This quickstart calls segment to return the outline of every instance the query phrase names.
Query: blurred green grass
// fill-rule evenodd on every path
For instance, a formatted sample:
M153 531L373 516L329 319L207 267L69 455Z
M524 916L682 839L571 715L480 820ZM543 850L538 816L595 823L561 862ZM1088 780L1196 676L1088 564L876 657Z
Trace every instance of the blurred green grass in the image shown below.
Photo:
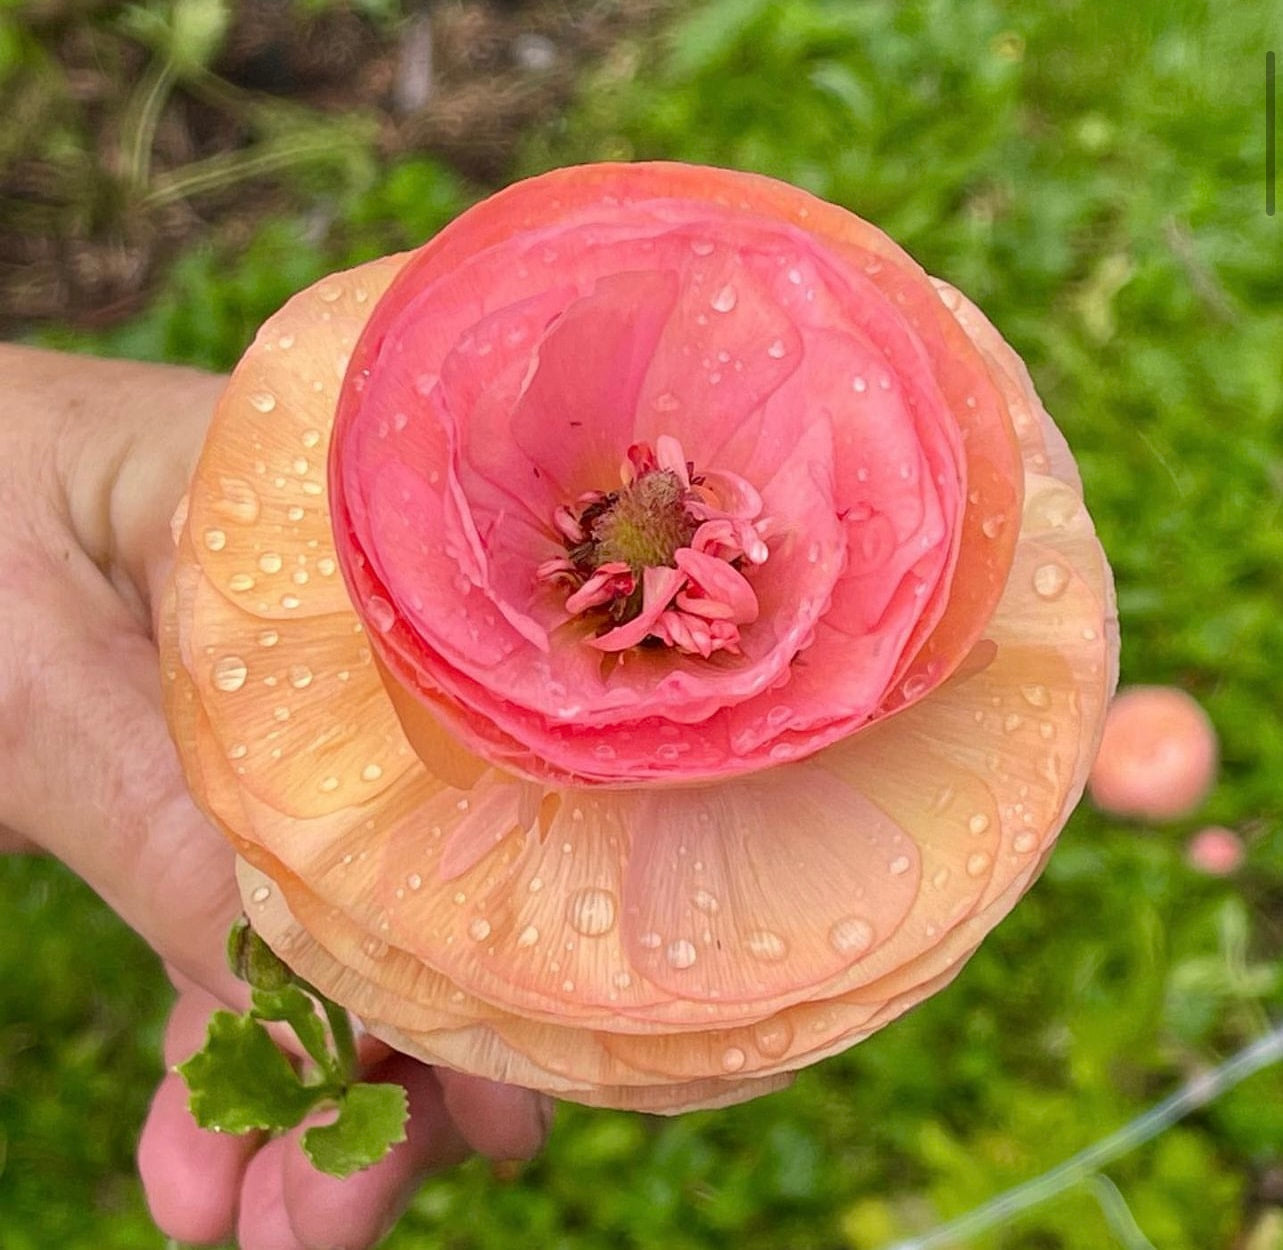
M1188 823L1155 833L1079 812L1043 880L945 993L865 1044L802 1075L792 1090L741 1108L667 1121L563 1107L549 1150L515 1182L499 1182L477 1163L428 1185L388 1244L394 1248L619 1247L869 1250L969 1207L1092 1141L1283 1014L1277 962L1283 931L1283 223L1263 214L1263 52L1283 36L1283 6L1275 2L1091 2L714 0L692 6L661 46L623 43L584 83L576 108L529 139L519 173L591 158L681 158L761 170L799 183L880 223L927 267L964 288L1016 344L1075 450L1120 589L1126 681L1178 682L1203 700L1223 737L1224 776L1201 816L1242 829L1251 845L1246 866L1231 882L1197 877L1181 860ZM141 945L56 866L15 860L0 866L0 1242L6 1250L157 1245L132 1177L131 1146L158 1064L164 981ZM304 216L269 221L239 255L193 250L139 321L103 335L48 332L48 342L227 367L262 318L294 290L332 267L419 241L481 192L424 157L326 201L323 239ZM1241 1247L1271 1200L1260 1178L1283 1162L1283 1074L1268 1071L1111 1171L1146 1235L1163 1250ZM1095 1250L1118 1242L1085 1191L1036 1211L984 1243L1010 1250Z

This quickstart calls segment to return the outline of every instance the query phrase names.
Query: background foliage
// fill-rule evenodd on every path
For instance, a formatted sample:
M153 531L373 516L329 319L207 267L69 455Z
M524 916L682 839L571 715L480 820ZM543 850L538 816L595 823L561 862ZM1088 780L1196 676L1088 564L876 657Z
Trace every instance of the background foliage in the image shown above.
M1231 880L1200 878L1182 860L1187 825L1151 832L1079 811L1042 881L949 989L869 1042L800 1076L793 1090L732 1110L668 1121L563 1107L547 1153L514 1182L473 1163L426 1186L388 1245L463 1250L525 1245L570 1250L622 1247L874 1250L1051 1166L1260 1032L1283 1008L1277 961L1283 938L1283 220L1263 213L1263 52L1283 42L1283 6L1268 0L1006 3L995 0L703 0L668 18L657 37L627 26L581 69L573 103L525 126L506 175L587 159L664 157L758 169L799 183L872 219L979 302L1022 353L1081 460L1089 501L1116 569L1124 631L1124 680L1180 683L1204 701L1223 738L1224 776L1199 817L1237 827L1250 842L1246 866ZM58 866L17 859L0 865L0 1206L5 1250L160 1247L133 1177L131 1150L159 1064L159 1036L168 990L149 952ZM389 155L358 135L340 175L295 177L235 245L188 243L139 317L106 331L40 327L43 342L226 368L259 322L294 290L334 267L419 241L486 189L485 180L422 150ZM1161 1250L1268 1250L1283 1246L1283 1073L1267 1071L1111 1170L1143 1233ZM1010 1250L1142 1248L1084 1189L1024 1217L984 1243ZM0 83L22 68L24 4L0 17ZM380 5L377 20L395 32L400 11Z

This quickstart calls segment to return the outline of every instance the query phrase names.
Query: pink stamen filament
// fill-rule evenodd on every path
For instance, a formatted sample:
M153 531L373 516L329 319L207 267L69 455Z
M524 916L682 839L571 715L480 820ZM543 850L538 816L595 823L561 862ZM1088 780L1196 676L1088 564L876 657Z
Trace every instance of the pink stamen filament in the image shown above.
M633 444L621 468L621 492L586 491L573 504L556 507L551 521L568 552L540 563L535 576L540 583L569 587L564 606L571 617L597 611L605 627L587 642L603 652L618 652L645 641L655 641L706 659L721 649L736 655L740 649L740 626L757 619L757 595L738 566L763 564L770 554L764 536L771 522L760 516L763 501L750 483L726 471L697 476L676 438L662 434L654 446ZM654 486L646 481L654 475L665 475ZM632 556L621 558L632 542Z

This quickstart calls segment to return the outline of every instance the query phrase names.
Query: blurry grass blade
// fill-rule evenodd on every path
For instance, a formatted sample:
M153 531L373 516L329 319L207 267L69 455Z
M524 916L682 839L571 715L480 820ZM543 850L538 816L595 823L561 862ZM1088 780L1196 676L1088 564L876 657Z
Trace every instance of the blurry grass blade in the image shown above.
M152 150L157 126L176 78L173 60L154 61L145 72L132 92L121 119L120 127L125 146L121 173L130 186L140 192L146 189L150 178Z
M1110 1227L1126 1250L1157 1250L1140 1228L1124 1196L1115 1184L1107 1176L1099 1175L1089 1181L1089 1188L1098 1201Z
M252 178L264 177L303 167L346 165L356 181L370 166L371 159L367 140L348 125L313 125L304 132L274 137L238 152L220 153L155 178L148 194L140 201L143 208L157 208L197 194L218 190Z
M168 6L128 5L119 18L119 27L127 34L150 47L169 61L180 76L203 68L210 64L223 44L230 22L230 11L226 0L175 0Z

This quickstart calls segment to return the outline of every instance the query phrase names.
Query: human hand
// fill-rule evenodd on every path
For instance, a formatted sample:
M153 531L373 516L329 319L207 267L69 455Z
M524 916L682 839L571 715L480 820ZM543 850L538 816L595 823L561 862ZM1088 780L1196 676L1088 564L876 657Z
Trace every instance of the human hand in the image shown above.
M223 1004L243 1010L248 996L224 964L224 937L239 908L231 849L193 806L164 723L151 612L169 565L170 525L223 379L196 371L0 348L0 685L0 849L46 849L83 877L165 960L179 992L165 1040L167 1066L197 1049L210 1011ZM140 1145L139 1164L153 1213L164 1231L180 1240L213 1243L238 1232L243 1250L308 1250L315 1246L363 1247L377 1241L426 1173L455 1163L474 1150L501 1160L529 1157L547 1132L548 1104L531 1093L424 1066L368 1042L362 1054L368 1079L396 1080L409 1090L409 1138L375 1168L342 1182L312 1171L293 1134L269 1141L212 1134L198 1129L187 1114L185 1088L172 1072L161 1081Z

